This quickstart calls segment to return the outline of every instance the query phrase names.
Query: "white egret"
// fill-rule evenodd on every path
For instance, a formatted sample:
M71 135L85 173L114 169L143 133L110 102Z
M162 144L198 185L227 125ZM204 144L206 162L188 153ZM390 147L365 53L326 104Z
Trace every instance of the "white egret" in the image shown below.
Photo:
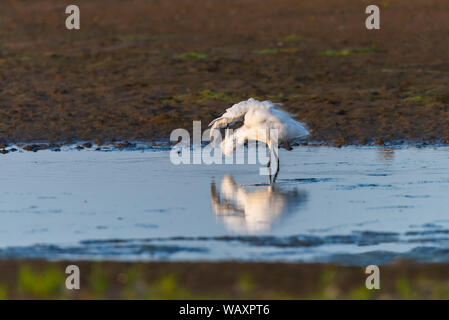
M309 132L302 123L295 120L286 112L278 108L278 104L267 101L262 102L252 98L248 100L240 102L227 109L223 115L210 123L211 129L211 140L215 129L227 127L226 134L220 146L223 154L230 155L234 152L235 148L242 145L249 140L259 141L267 144L270 151L270 159L268 163L270 184L275 182L279 171L279 159L277 146L282 146L291 151L290 143L294 141L309 135ZM271 152L277 161L276 171L273 178L271 174ZM239 121L243 121L243 125L229 134L228 127ZM272 130L276 130L277 134L277 141L274 141L275 137L271 135Z

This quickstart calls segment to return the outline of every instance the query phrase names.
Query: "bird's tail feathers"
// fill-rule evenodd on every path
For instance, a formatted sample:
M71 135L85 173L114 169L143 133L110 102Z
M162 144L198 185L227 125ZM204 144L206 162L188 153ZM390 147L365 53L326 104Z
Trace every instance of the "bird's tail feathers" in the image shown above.
M308 137L311 133L311 128L310 130L306 124L301 122L295 121L296 122L298 126L297 127L297 135L296 139L300 139Z

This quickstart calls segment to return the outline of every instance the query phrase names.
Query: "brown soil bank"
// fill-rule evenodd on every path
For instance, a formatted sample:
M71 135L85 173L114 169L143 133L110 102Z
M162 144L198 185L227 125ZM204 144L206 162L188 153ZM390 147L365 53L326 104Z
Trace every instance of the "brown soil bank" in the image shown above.
M72 262L14 261L0 261L0 299L27 299L31 298L46 299L96 299L100 298L119 299L419 299L449 299L449 279L448 266L441 264L416 265L402 263L380 267L380 290L369 290L365 287L366 275L363 268L353 267L341 267L329 265L262 263L167 263L160 262L142 263L97 262ZM65 289L66 267L74 263L80 267L81 290L71 291Z
M331 1L259 0L214 1L210 0L133 1L129 3L117 0L81 1L81 31L70 31L65 28L65 4L52 0L30 1L2 1L0 13L0 139L14 142L38 140L54 141L71 139L88 140L137 139L142 140L167 139L170 131L178 127L192 128L192 120L202 120L205 125L233 103L252 97L283 102L286 109L308 124L313 133L311 140L333 141L338 144L409 139L449 141L449 2L445 0L402 0L381 2L381 31L368 31L365 27L365 8L372 2L356 0Z

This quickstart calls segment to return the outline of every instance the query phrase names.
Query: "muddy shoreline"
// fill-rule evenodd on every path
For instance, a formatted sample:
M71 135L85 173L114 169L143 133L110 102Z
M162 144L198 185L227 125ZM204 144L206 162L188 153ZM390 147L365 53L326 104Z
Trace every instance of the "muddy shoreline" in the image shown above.
M161 139L154 141L130 141L126 140L122 141L100 141L97 139L93 141L75 141L77 140L59 141L50 143L45 141L33 142L20 142L16 143L8 142L4 142L0 143L0 155L18 151L35 152L46 150L57 152L64 150L78 150L111 151L115 150L142 151L146 150L163 151L171 150L178 142ZM345 147L358 147L362 146L371 147L379 147L387 149L409 147L423 148L428 147L441 147L449 145L442 139L438 139L433 141L411 140L395 140L391 141L375 140L367 140L362 143L356 143L342 142L338 140L334 141L316 141L304 140L296 142L290 146L294 147L334 147L338 148ZM209 142L203 142L202 147L206 146Z
M203 0L155 1L135 1L132 6L124 6L121 1L96 0L82 5L82 25L80 31L70 32L64 28L65 15L63 5L49 0L36 2L5 2L0 13L0 142L65 141L91 141L106 142L140 140L147 141L166 140L174 128L191 129L193 120L200 120L205 124L236 102L252 97L283 103L285 109L307 124L312 132L310 141L321 141L338 146L350 144L386 144L396 141L419 141L448 144L449 140L449 45L448 2L443 0L423 0L384 2L381 7L382 23L381 30L369 33L364 27L364 8L370 3L350 0L337 3L327 0L310 3L289 0L261 2L253 0L221 2Z

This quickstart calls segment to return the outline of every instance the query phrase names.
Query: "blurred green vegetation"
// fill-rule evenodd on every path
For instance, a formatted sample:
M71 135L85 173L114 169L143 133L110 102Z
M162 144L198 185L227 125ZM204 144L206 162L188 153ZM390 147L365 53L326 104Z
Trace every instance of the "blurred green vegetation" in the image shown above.
M79 262L81 277L81 290L69 290L65 288L65 267L70 263L54 262L12 261L14 262L2 262L0 281L0 299L358 299L449 299L449 277L442 266L434 265L415 266L411 269L398 266L385 266L381 268L381 290L369 290L365 288L366 275L360 267L340 267L329 265L301 265L279 264L221 263L130 263L108 262Z
M19 268L17 283L19 293L25 296L31 296L31 297L47 299L56 298L60 297L63 293L65 282L64 274L54 266L50 266L44 270L39 272L33 271L32 266L26 265ZM6 290L6 287L2 286L5 290ZM7 294L7 291L4 293Z
M0 285L0 300L4 300L8 298L8 294L7 294L8 292L7 287L3 285Z
M99 298L99 299L107 295L108 290L109 286L109 280L106 274L103 270L100 265L96 264L93 264L89 275L89 285L91 289L91 294L92 294L94 298Z

